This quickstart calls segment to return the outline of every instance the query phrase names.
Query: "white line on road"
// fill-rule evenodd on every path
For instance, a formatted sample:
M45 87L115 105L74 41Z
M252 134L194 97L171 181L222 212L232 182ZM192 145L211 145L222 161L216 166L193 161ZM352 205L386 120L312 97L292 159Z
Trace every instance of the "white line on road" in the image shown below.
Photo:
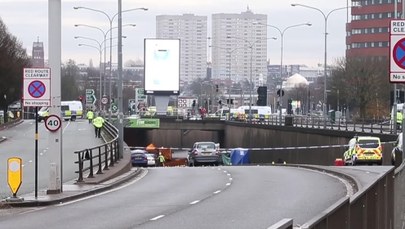
M226 186L230 186L231 184L232 183L227 183Z
M199 202L201 201L199 200L198 200L191 202L190 205L193 205L198 203Z
M85 200L93 198L109 193L122 189L135 183L139 180L143 178L148 172L147 170L143 170L140 175L132 180L132 181L117 187L110 190L105 191L97 194L85 197L67 202L58 204L58 205L55 206L63 206L68 205Z
M151 219L150 220L150 221L154 221L164 217L166 215L160 215Z
M213 193L216 194L217 194L221 192L221 190L218 190Z

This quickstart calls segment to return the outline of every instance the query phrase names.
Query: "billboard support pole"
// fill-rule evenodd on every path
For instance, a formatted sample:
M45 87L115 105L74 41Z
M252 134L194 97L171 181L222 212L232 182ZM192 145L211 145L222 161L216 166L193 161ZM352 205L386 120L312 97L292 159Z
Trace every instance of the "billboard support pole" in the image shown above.
M169 101L169 96L155 96L156 110L157 115L166 115L167 113L167 109Z

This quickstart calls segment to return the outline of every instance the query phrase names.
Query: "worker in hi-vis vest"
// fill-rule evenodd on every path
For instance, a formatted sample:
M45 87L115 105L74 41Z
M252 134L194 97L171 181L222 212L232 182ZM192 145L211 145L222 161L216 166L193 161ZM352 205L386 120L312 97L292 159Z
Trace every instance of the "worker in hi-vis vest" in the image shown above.
M94 118L92 122L95 128L95 137L97 138L101 138L101 128L102 128L104 123L104 119L102 117L98 115L96 118Z

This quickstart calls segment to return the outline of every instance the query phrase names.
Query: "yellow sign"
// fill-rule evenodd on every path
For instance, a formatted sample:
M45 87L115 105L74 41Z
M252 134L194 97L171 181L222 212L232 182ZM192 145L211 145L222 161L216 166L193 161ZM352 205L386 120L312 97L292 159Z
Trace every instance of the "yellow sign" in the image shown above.
M22 181L22 159L17 157L13 157L8 159L8 184L14 196L16 196L16 194L21 185Z

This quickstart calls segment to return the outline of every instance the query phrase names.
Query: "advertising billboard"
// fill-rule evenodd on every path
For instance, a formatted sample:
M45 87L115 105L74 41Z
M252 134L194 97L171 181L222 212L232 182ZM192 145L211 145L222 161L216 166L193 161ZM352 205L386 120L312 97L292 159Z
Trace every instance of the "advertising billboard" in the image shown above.
M150 95L178 95L180 87L180 39L156 39L148 38L144 40L144 60L145 58L144 74L145 78L144 83L145 94Z

